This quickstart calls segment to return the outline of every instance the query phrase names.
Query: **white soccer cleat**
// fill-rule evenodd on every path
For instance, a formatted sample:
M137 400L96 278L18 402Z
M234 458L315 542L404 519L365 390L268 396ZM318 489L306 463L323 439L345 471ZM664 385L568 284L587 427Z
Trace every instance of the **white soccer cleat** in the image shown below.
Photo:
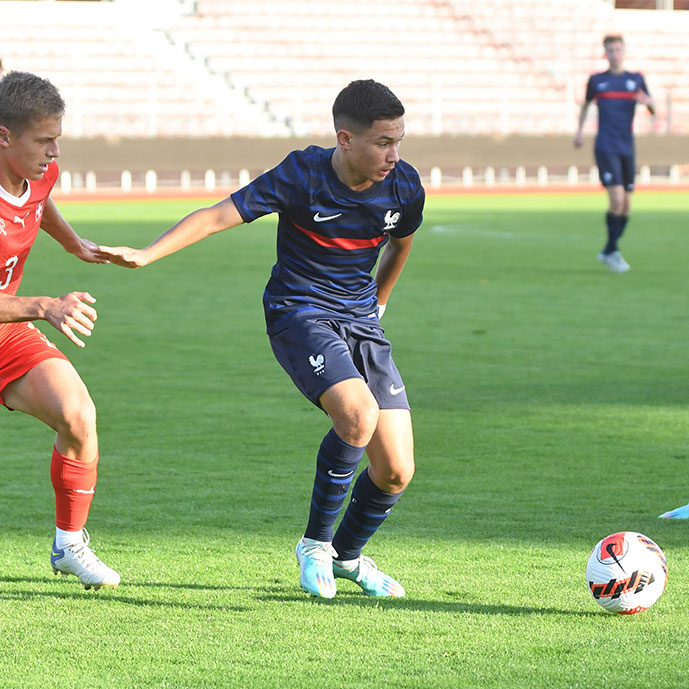
M57 549L55 539L52 546L51 561L52 568L55 575L59 573L66 577L71 574L77 576L86 589L113 588L117 587L120 582L120 575L114 570L104 564L89 547L90 537L87 531L83 528L84 542L68 546L62 549Z
M630 270L630 266L625 260L619 250L618 250L608 254L601 252L598 255L598 260L602 263L608 266L611 272L620 273L626 272Z
M296 557L300 567L300 585L305 592L313 596L328 598L333 598L336 594L336 586L333 574L333 558L336 554L330 543L304 538L300 539L296 547Z
M404 597L405 591L401 584L391 577L379 570L375 562L369 557L361 555L353 568L345 568L336 561L333 562L334 577L349 579L362 588L366 595L376 597Z

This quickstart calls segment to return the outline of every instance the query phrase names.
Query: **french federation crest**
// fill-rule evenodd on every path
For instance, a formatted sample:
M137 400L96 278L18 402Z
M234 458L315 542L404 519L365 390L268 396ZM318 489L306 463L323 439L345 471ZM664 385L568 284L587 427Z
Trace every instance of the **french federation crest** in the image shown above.
M384 230L387 231L394 229L396 225L399 221L401 216L400 212L393 212L392 210L388 210L384 218L385 224Z
M636 81L632 79L627 79L626 82L626 87L628 91L636 91L638 87Z
M316 355L309 355L309 361L313 368L316 375L321 375L325 368L325 358L323 354Z

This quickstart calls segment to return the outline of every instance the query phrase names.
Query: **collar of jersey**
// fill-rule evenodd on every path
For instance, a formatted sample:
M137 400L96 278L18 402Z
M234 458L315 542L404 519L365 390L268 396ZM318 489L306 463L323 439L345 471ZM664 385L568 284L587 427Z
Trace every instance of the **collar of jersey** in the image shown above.
M353 189L340 180L332 165L332 158L335 148L327 149L330 154L324 157L324 164L326 175L330 181L352 198L360 199L377 196L379 188L386 180L380 182L376 182L370 187L362 191L358 191Z
M25 192L19 197L13 195L8 192L0 185L0 198L12 205L18 207L22 207L29 199L31 195L31 188L29 180L27 180L27 188Z

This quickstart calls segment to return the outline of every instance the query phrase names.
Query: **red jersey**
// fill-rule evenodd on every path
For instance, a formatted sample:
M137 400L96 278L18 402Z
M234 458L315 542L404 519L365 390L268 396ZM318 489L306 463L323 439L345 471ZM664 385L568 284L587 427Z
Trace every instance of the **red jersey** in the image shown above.
M20 284L25 262L39 230L45 204L56 181L59 173L57 163L54 161L49 164L48 169L39 181L27 181L27 189L21 197L14 197L0 186L0 294L15 295Z

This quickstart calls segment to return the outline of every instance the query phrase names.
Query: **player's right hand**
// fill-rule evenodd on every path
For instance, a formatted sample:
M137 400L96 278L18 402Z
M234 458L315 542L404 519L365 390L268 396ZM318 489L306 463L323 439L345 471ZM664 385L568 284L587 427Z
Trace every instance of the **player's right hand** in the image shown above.
M574 140L574 144L575 148L580 148L583 144L583 135L580 131L575 134Z
M85 344L76 333L86 337L91 335L97 315L96 309L89 305L96 302L95 298L87 292L72 292L63 296L51 299L48 304L43 318L63 334L76 345L83 348Z
M103 246L98 246L98 252L111 263L128 268L137 268L146 265L145 255L143 251L124 246L115 247Z

